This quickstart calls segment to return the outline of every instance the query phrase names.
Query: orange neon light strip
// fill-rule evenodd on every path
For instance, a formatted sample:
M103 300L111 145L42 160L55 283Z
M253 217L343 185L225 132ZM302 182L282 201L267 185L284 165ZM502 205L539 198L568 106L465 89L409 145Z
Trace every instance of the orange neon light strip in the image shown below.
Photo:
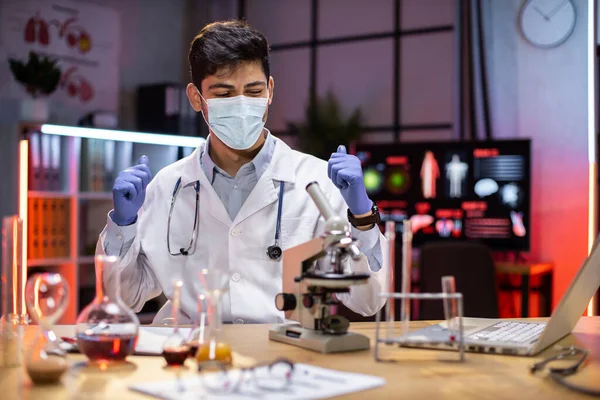
M21 284L21 308L20 312L23 316L27 313L25 299L25 286L27 278L27 264L28 256L27 252L28 220L28 152L28 140L21 140L19 148L19 216L22 222L22 240L21 244L22 250L22 256L21 265L23 277ZM17 263L12 265L18 265Z
M597 230L596 199L596 184L597 166L595 162L590 162L589 167L589 180L588 185L589 189L588 208L589 209L588 216L588 254L590 253L595 240ZM587 316L592 316L596 314L595 305L595 296L590 301L587 308L586 313Z
M596 53L597 49L597 20L595 17L597 14L597 1L588 1L588 16L594 16L594 18L590 18L587 24L587 59L588 99L587 103L588 107L588 119L587 123L588 143L589 178L588 187L588 254L590 253L597 234L597 149L598 145L597 140L597 111L598 100L596 95L596 91L598 86L597 77ZM591 316L596 314L595 305L596 296L593 296L588 305L586 315Z
M12 265L14 270L18 265L18 218L13 216L12 220L13 224L12 229L13 234L12 243ZM15 299L19 295L18 280L18 273L13 270L12 277L12 287L13 299ZM12 313L17 316L18 313L17 306L17 302L13 301L13 308Z

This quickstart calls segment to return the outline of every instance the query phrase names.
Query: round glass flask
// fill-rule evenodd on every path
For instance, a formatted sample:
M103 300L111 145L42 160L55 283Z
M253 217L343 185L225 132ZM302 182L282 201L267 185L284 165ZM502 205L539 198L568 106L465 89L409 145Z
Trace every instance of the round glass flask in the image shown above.
M76 324L76 336L80 352L86 355L91 362L101 364L123 362L134 350L138 338L139 320L132 310L122 301L120 294L120 274L119 257L102 255L96 255L95 260L96 286L96 295L93 301L78 316ZM109 290L105 290L104 280L113 282L114 286Z

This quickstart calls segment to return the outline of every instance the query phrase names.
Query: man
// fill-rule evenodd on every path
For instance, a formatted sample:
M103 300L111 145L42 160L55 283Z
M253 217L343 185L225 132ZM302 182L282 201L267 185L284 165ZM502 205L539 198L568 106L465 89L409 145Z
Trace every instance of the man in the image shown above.
M337 297L351 309L363 315L373 315L385 302L376 296L384 290L388 272L383 258L387 253L387 243L375 223L379 214L365 192L360 161L347 153L342 145L327 162L291 149L264 129L269 106L273 100L274 80L269 71L269 49L266 37L240 20L208 24L192 41L189 53L191 80L187 87L187 95L194 111L201 112L211 131L207 141L187 157L161 170L152 181L147 157L143 156L138 164L120 173L113 187L114 210L109 213L107 225L98 242L97 253L121 256L120 278L114 274L104 276L105 289L113 291L119 278L123 301L138 312L147 300L164 292L169 299L173 293L173 279L183 279L179 321L188 322L195 317L198 274L203 269L219 268L231 277L222 304L223 320L238 323L251 322L270 323L283 322L284 315L274 305L275 295L282 290L282 265L281 258L268 256L267 249L275 243L276 229L280 220L280 246L284 250L312 239L322 233L324 222L305 188L308 183L317 181L338 215L346 217L347 212L353 223L352 234L361 241L363 255L359 261L348 260L348 268L354 271L372 273L367 285L352 287L350 294L341 294ZM168 304L155 316L156 323L169 313Z

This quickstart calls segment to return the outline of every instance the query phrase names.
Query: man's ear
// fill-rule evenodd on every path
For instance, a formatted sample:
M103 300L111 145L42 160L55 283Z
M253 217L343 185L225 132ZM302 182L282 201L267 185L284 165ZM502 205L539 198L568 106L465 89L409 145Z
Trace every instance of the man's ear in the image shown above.
M268 83L269 97L268 105L272 105L271 104L273 100L274 86L274 80L272 76L270 76L269 79Z
M196 87L193 83L189 83L186 88L186 93L190 103L193 109L197 112L198 112L202 111L203 106L203 102L199 93Z

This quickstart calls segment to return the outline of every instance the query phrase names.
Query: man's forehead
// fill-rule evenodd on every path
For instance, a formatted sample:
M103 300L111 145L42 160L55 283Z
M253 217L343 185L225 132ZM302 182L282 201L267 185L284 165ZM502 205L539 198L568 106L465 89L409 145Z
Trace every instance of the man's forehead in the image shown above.
M218 80L221 81L235 81L248 79L249 81L262 80L266 80L265 74L263 70L262 65L259 61L246 61L235 64L237 65L224 66L220 68L212 75L207 75L204 79L212 81Z

